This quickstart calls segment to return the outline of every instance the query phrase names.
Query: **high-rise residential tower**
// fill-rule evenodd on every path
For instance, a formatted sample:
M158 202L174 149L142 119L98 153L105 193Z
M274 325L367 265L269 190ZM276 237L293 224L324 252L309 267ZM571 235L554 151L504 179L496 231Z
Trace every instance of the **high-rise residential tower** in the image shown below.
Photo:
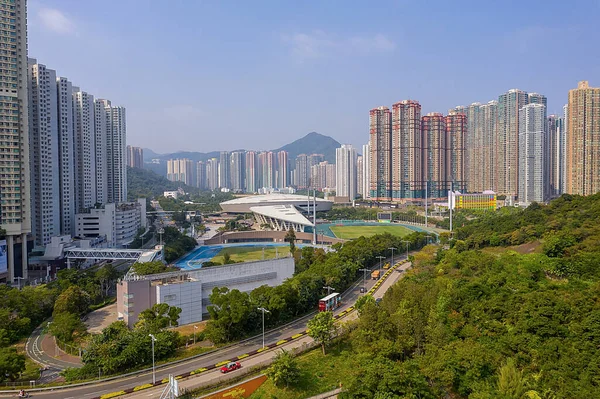
M56 201L60 197L58 143L58 98L57 91L56 72L37 62L35 59L29 59L29 138L31 182L31 204L32 228L36 245L43 246L49 243L52 236L60 235L60 201Z
M532 103L522 107L519 112L519 169L518 202L523 205L528 205L533 202L545 202L548 197L547 193L549 188L547 164L549 160L548 153L548 137L546 127L546 106L541 103Z
M447 156L446 125L446 121L444 117L441 113L430 113L422 117L421 132L422 130L422 153L421 155L422 163L421 167L423 179L428 186L428 196L435 198L446 196L448 189L446 179Z
M371 151L370 144L369 143L362 145L362 154L363 158L362 169L363 167L362 174L362 191L360 193L364 199L370 198L370 189L371 167Z
M518 169L519 117L519 110L524 106L528 104L528 96L526 92L518 89L512 89L498 97L498 128L496 146L496 170L497 190L499 194L508 195L513 197L517 195L517 190L519 167Z
M276 187L281 189L289 186L289 169L288 152L283 150L278 152L277 153L277 158L276 181Z
M190 186L196 184L196 178L195 174L197 170L197 165L192 161L188 159L171 159L167 161L167 179L174 182L182 182Z
M75 184L76 190L75 201L76 213L91 207L95 204L96 200L95 148L94 115L94 103L93 96L85 91L81 91L78 87L73 87L73 105L74 111L73 115L75 132Z
M27 234L31 232L30 177L28 127L28 84L27 33L26 0L0 0L0 15L3 25L0 35L0 40L3 44L0 50L3 59L0 71L0 121L0 134L2 138L0 147L5 154L0 160L0 195L2 199L0 220L1 226L6 232L7 246L7 282L12 283L15 276L27 277ZM15 250L15 239L21 242L20 256Z
M257 171L258 173L257 164L257 156L256 152L252 151L246 152L245 167L246 174L245 175L245 192L249 193L253 193L257 192Z
M134 168L143 168L143 149L140 147L135 147L127 144L127 166Z
M370 153L370 169L369 186L370 198L377 200L391 200L392 196L392 114L387 107L381 106L369 111L369 121L370 139L369 143Z
M465 191L467 186L466 175L466 140L468 125L466 116L458 113L452 113L445 117L446 133L446 146L447 150L446 157L446 175L447 187L451 190ZM446 192L441 196L447 196Z
M74 140L74 132L72 84L67 78L59 77L56 82L57 87L58 144L58 154L59 171L58 175L60 195L59 199L60 213L60 228L61 234L70 235L74 235L75 229L75 204L73 200L77 191L75 184L75 168L74 161L75 157Z
M364 182L364 175L363 177L364 170L363 161L364 159L362 155L358 155L360 156L357 156L356 164L357 186L357 194L361 195L361 197L363 196L364 188L363 186Z
M244 179L245 175L245 153L242 151L236 151L231 153L230 174L231 189L236 192L240 192L244 191L245 185Z
M206 168L206 184L208 189L212 191L219 187L219 160L216 158L212 158L207 161Z
M570 194L589 195L597 193L600 189L600 87L590 87L588 81L580 81L577 88L569 91L568 100L566 128L567 128L566 147L566 192Z
M108 202L113 202L115 203L127 201L127 182L126 147L126 108L119 106L112 106L107 102L106 110L107 114L110 118L109 130L107 132L107 155L108 159L107 163L108 177ZM194 178L188 184L193 186ZM195 168L192 167L193 173L195 173Z
M219 178L219 188L231 188L230 175L231 177L230 170L230 154L226 151L221 151L219 159L219 170L218 174Z
M336 149L336 196L348 197L350 201L354 200L356 198L357 190L357 177L356 172L357 164L356 166L357 153L355 148L351 145L344 144L339 148Z
M265 188L274 188L275 186L276 158L274 153L270 151L262 152L258 155L260 176L260 187Z
M566 142L565 119L563 116L553 115L549 115L547 121L548 147L548 165L549 195L551 199L559 196L564 193L565 166L566 160L565 151ZM565 110L566 113L566 105Z
M109 167L110 157L108 153L108 137L112 132L111 126L110 103L108 100L98 99L94 99L94 139L95 159L94 176L96 187L96 197L95 202L103 204L108 203L109 191L109 172Z
M305 154L300 154L296 157L295 164L295 168L294 172L295 176L295 184L298 189L304 189L308 187L310 179L310 170L308 164L308 156Z
M196 165L197 166L196 171L196 187L197 187L201 190L205 190L208 188L207 185L207 170L206 163L203 161L198 161Z
M424 187L422 164L422 149L423 147L421 129L421 106L418 101L410 100L403 100L392 105L392 134L391 147L392 169L391 173L392 181L392 199L424 198Z

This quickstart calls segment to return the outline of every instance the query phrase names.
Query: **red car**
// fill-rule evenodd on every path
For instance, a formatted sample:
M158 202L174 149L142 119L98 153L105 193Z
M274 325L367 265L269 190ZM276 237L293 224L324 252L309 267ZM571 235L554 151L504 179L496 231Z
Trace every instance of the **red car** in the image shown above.
M229 363L221 367L220 371L223 373L225 373L241 368L241 364L238 362L229 362Z

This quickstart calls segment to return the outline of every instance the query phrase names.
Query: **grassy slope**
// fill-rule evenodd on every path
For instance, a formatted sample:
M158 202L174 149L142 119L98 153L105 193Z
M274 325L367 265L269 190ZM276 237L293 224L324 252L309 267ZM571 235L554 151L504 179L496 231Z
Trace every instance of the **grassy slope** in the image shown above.
M329 348L326 356L323 356L320 348L315 349L297 358L301 371L301 375L300 382L294 388L281 388L275 387L269 378L256 392L249 397L252 399L302 399L338 388L340 383L346 384L348 376L352 376L352 372L357 366L356 361L353 357L350 345L344 341L342 341Z
M333 232L338 238L347 239L354 239L363 236L367 237L379 234L389 233L396 236L403 237L413 232L413 231L405 227L396 225L382 225L380 226L332 226L330 227Z

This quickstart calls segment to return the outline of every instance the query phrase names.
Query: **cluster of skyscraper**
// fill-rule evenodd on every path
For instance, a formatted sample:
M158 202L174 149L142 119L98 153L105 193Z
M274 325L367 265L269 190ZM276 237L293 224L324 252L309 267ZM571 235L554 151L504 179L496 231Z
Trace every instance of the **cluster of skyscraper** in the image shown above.
M28 64L29 136L31 187L32 230L36 245L47 245L53 236L74 234L75 220L74 215L97 204L115 203L127 201L126 144L126 131L125 108L112 105L109 100L99 99L75 86L66 78L57 76L56 72L30 58Z
M126 200L127 192L125 154L126 139L125 108L110 105L110 101L98 99L74 86L67 78L57 76L55 71L27 57L27 21L25 0L0 0L0 97L0 225L6 232L7 262L10 282L15 272L14 264L22 264L22 275L26 274L27 262L27 235L32 232L37 245L46 245L51 236L74 233L75 213L98 203L118 202Z
M288 155L287 151L271 152L240 151L228 152L224 151L219 154L219 158L212 158L206 161L195 162L188 159L172 159L167 162L167 178L172 181L181 181L188 185L210 190L221 189L227 189L237 192L255 192L260 188L284 188L289 186L290 176L288 161Z
M547 101L545 96L514 89L485 104L476 103L451 109L446 117L434 112L421 117L421 106L417 101L407 100L394 104L391 111L386 106L370 110L370 143L363 147L363 159L359 161L363 196L379 200L398 200L431 197L444 197L450 189L472 192L490 190L513 199L524 205L534 202L544 202L563 193L587 195L600 191L600 88L590 88L587 82L580 82L578 88L570 91L568 104L563 107L563 115L547 115Z
M393 104L391 111L385 106L370 110L370 143L363 147L362 175L370 177L362 185L363 197L386 201L423 198L427 196L440 197L445 195L449 189L464 189L466 183L464 171L466 124L466 116L457 112L451 112L447 116L437 113L431 113L421 117L421 106L417 101L407 100Z

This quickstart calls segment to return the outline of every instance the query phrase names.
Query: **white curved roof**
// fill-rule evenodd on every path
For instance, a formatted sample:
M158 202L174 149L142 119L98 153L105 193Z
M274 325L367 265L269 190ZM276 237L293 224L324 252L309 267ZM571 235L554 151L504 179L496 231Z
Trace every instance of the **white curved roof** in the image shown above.
M268 194L266 195L255 195L237 198L220 203L221 208L226 212L231 213L243 213L250 212L250 208L256 206L290 205L294 206L300 210L312 209L313 205L313 198L310 198L310 205L307 204L308 198L307 196L291 194ZM331 209L334 202L318 198L316 200L316 211L327 211Z
M268 217L276 219L285 221L291 223L298 224L306 226L313 226L313 224L305 217L292 205L274 205L268 206L261 206L251 207L250 210L255 213Z
M295 202L307 202L308 197L307 196L292 194L267 194L265 195L255 195L242 197L227 201L220 204L223 205L247 204L251 205L267 205L270 203ZM332 202L317 197L316 201L321 203L326 202ZM310 198L311 204L313 201L313 197Z

